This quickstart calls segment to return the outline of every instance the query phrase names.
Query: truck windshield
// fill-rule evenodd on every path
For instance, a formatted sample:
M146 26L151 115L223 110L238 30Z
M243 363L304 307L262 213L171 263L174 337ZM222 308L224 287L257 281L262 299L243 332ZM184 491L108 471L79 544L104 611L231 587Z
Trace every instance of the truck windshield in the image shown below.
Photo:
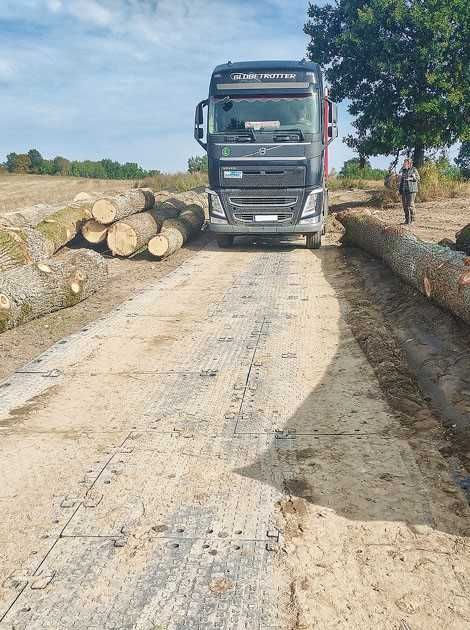
M238 95L231 97L212 97L210 102L209 121L209 133L233 132L248 129L261 130L259 131L300 129L306 133L318 133L320 129L319 99L317 94L306 94L297 96L259 96L242 97Z

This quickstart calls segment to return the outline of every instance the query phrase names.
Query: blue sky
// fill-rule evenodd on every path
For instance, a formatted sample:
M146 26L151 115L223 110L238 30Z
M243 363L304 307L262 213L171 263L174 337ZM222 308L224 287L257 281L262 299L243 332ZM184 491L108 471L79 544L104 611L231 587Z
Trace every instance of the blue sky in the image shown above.
M20 152L36 147L47 157L62 155L71 159L97 159L108 157L121 161L135 161L147 168L157 168L164 171L185 170L188 156L201 153L192 133L195 104L207 94L209 78L214 66L227 60L302 58L305 54L307 39L302 30L307 14L308 0L0 0L0 162L11 151ZM332 145L332 165L338 169L352 153L340 140ZM350 132L350 118L343 103L340 107L340 135Z

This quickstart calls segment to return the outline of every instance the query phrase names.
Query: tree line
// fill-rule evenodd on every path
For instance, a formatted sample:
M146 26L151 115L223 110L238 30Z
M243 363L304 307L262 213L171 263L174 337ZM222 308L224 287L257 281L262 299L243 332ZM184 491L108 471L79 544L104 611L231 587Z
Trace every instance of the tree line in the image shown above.
M333 100L349 99L349 112L354 116L354 133L346 138L347 144L356 150L361 159L376 155L395 155L395 167L400 155L412 156L416 166L420 167L428 155L458 143L463 143L457 163L468 176L470 145L470 3L466 0L337 0L321 6L310 3L304 31L310 38L308 57L324 67Z
M23 154L9 153L3 166L9 173L71 176L102 179L139 179L158 174L157 170L147 171L136 163L127 162L123 164L109 159L104 159L97 161L86 160L82 161L76 160L69 160L60 156L50 159L45 159L38 150L32 149Z

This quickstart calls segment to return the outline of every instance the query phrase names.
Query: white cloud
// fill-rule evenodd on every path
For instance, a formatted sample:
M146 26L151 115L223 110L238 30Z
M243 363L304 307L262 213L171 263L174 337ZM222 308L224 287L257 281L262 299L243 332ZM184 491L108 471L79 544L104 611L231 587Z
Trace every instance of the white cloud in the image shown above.
M0 82L6 82L13 78L16 73L16 68L14 63L8 59L4 59L0 58Z
M53 12L55 13L61 10L63 6L63 4L62 0L46 0L46 4L49 9Z
M24 32L16 32L0 40L0 81L10 80L8 95L0 101L0 118L9 120L8 130L2 131L2 145L8 150L25 150L31 142L46 154L61 154L78 159L108 157L122 160L137 161L145 166L169 170L184 169L189 155L198 153L199 149L192 136L194 109L196 103L207 95L210 73L215 65L229 60L301 58L305 54L306 38L302 31L306 16L304 0L195 0L0 0L0 16L24 23ZM341 166L341 159L349 150L337 140L332 146L332 161L335 167ZM342 113L341 133L346 131Z

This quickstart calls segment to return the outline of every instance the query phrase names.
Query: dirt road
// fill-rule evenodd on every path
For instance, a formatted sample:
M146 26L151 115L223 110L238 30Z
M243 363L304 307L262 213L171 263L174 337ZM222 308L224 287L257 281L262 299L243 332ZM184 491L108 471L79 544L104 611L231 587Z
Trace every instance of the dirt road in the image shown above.
M44 354L16 372L0 385L1 477L0 505L1 627L35 629L242 630L341 629L462 630L470 626L469 510L448 462L441 454L445 441L436 420L421 400L415 400L412 419L392 408L350 325L361 305L350 300L351 274L347 260L335 245L313 252L291 244L249 245L221 251L211 241L179 267L81 331L59 342ZM381 368L384 379L393 370L393 358Z

